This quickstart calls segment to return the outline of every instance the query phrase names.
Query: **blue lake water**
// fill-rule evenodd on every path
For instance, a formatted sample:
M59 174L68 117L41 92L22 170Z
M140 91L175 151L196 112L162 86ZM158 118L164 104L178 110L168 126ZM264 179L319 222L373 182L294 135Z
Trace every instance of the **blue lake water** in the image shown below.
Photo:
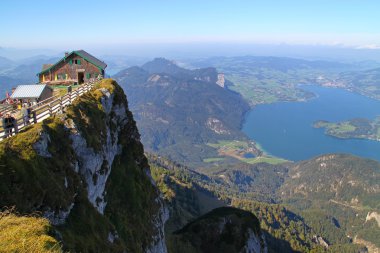
M315 93L317 97L307 102L284 102L257 106L248 113L242 131L255 141L261 144L264 150L273 155L290 160L295 161L309 159L321 154L332 153L348 153L359 156L375 159L380 161L380 141L356 139L340 139L323 134L325 129L316 129L312 126L315 121L320 120L325 120L333 122L347 120L360 117L363 118L373 119L380 114L380 101L368 98L364 96L340 89L315 86L300 86L304 89Z

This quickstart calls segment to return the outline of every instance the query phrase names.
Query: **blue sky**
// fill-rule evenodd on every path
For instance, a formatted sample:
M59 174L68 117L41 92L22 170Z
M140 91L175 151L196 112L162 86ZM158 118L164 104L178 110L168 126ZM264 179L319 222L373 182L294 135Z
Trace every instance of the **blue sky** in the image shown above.
M340 45L359 48L380 48L380 0L306 0L300 1L296 0L234 1L193 0L189 1L169 0L160 0L120 1L116 0L100 1L90 0L72 1L14 0L2 2L0 10L0 47L39 48L45 47L59 49L67 47L100 46L118 46L128 44L175 43L247 43L280 44Z

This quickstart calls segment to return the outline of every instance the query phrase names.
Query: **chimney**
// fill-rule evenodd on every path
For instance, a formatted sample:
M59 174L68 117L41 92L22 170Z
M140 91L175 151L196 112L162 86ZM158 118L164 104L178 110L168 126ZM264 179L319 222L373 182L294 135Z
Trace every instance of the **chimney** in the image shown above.
M70 52L65 52L65 57L68 57L69 53Z

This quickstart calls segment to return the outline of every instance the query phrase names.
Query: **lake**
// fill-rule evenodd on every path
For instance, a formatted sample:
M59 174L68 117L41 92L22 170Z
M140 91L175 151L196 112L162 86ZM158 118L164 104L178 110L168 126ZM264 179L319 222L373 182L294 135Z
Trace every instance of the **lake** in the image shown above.
M315 93L317 97L306 102L284 102L257 106L247 114L242 130L246 134L253 140L259 143L265 151L272 155L294 161L309 159L322 154L331 153L348 153L359 156L375 159L380 161L380 142L376 141L360 139L340 139L323 134L325 129L317 129L312 126L315 121L320 120L325 120L333 122L347 120L360 117L363 118L373 119L380 114L380 101L375 100L370 98L341 89L311 86L300 86L301 88Z

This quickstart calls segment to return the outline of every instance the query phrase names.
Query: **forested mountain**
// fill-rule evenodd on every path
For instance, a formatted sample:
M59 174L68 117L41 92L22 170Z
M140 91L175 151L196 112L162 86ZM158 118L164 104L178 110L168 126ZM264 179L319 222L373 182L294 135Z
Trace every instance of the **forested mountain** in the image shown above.
M301 210L306 219L310 220L310 223L317 225L324 235L328 238L330 243L361 239L372 243L380 247L380 224L378 223L380 210L380 164L376 161L370 160L348 155L334 154L325 155L306 161L298 163L291 167L288 178L278 191L278 195L284 203L287 203L297 209Z
M249 108L248 104L237 94L216 84L218 77L217 71L213 68L190 70L181 68L172 62L162 58L158 58L139 67L132 67L118 73L115 77L127 93L131 107L142 135L142 140L146 148L172 158L176 161L198 164L202 163L203 159L218 154L215 149L207 145L207 143L214 143L220 140L248 140L240 130L243 115Z

